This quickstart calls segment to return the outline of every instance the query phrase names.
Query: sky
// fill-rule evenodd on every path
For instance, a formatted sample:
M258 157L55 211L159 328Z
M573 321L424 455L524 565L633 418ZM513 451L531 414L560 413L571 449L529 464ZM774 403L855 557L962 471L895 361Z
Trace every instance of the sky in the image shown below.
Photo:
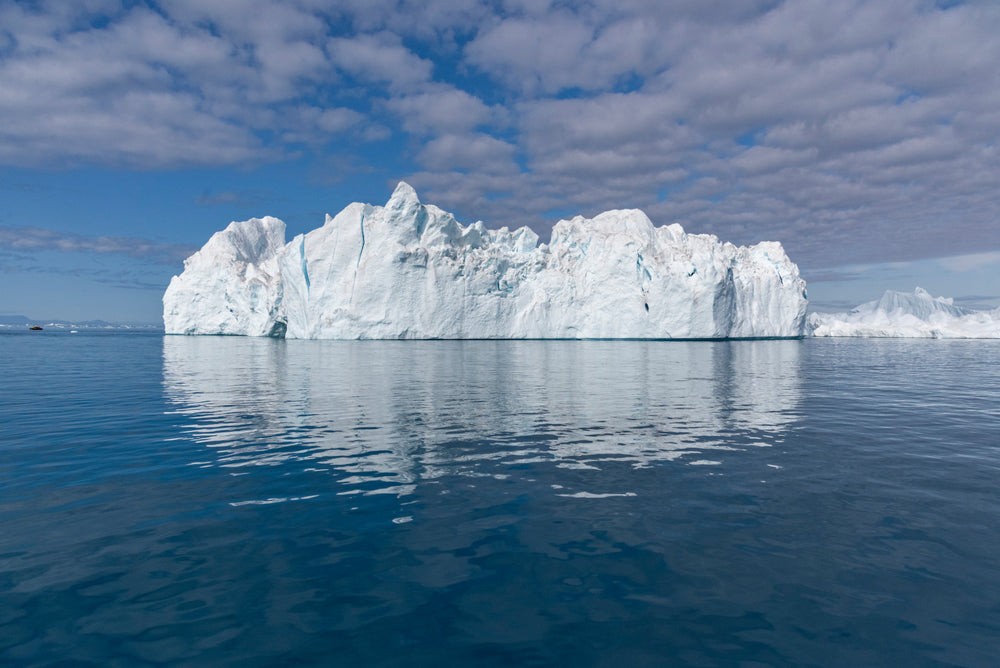
M163 291L186 257L232 220L273 215L288 223L288 237L313 229L352 201L384 203L400 179L465 223L481 219L490 227L529 225L545 239L556 220L613 209L642 208L658 226L672 223L742 245L776 239L799 266L815 311L844 310L892 290L919 287L974 307L1000 305L1000 2L750 0L419 0L167 0L144 2L0 0L0 315L149 322L161 320Z

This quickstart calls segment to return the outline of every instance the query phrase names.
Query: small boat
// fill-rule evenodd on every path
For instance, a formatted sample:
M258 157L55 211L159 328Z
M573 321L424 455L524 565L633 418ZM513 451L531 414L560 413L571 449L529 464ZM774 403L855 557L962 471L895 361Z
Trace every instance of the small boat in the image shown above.
M40 331L44 329L40 326L34 325L36 326L31 326L29 329L33 331Z

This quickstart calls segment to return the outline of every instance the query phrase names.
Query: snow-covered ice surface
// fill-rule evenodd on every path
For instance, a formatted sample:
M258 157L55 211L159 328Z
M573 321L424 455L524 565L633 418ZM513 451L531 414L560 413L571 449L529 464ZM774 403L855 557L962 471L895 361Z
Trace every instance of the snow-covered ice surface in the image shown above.
M978 338L1000 338L1000 309L989 311L979 311L954 305L951 298L935 298L918 286L912 294L888 290L880 299L860 305L849 312L832 314L810 313L808 327L813 336L825 337Z
M284 223L272 217L232 223L186 261L183 273L172 280L163 297L165 332L179 334L226 334L320 339L473 338L718 338L797 337L805 334L806 285L778 242L763 242L746 248L720 242L715 236L687 234L676 224L656 228L640 210L607 211L590 220L578 217L555 224L550 243L538 245L538 236L528 228L488 230L480 221L464 227L450 214L434 206L421 204L411 186L400 182L385 207L353 203L317 229L284 243Z

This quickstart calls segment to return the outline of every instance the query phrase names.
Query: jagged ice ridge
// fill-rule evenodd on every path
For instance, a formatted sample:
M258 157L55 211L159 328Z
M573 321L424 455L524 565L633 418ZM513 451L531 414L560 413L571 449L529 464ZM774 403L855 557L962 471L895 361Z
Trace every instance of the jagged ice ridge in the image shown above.
M561 220L554 226L550 243L538 245L538 236L528 228L488 230L481 221L464 227L450 214L434 206L421 204L413 188L401 181L384 207L354 202L317 229L285 243L285 223L272 217L232 223L186 260L183 273L173 278L163 297L165 331L176 334L222 334L320 339L607 338L704 338L797 337L805 334L806 285L778 242L763 242L746 248L720 242L715 236L687 234L676 224L656 228L640 210L609 211L590 219Z

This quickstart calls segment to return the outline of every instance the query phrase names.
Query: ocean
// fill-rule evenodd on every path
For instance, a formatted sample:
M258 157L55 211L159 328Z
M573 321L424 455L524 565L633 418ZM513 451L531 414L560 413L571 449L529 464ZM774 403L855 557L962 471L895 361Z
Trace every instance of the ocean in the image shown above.
M1000 366L996 341L889 340L663 341L308 341L43 331L0 334L0 664L20 666L292 665L383 666L720 666L995 666L1000 642Z

